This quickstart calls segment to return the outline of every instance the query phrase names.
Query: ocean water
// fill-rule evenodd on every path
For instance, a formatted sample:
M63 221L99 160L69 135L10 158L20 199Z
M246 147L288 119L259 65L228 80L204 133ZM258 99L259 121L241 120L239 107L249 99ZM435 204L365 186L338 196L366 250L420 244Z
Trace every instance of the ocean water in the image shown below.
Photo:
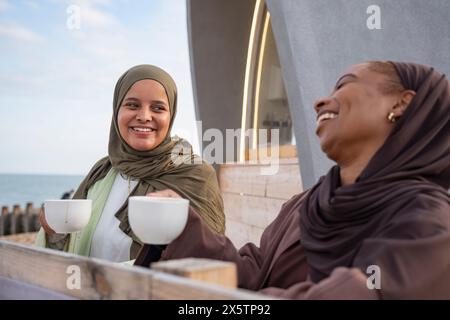
M44 175L22 174L0 174L0 206L7 206L11 207L16 204L18 204L23 208L25 208L27 202L33 202L35 207L39 207L46 199L60 199L64 193L72 190L76 190L78 186L84 177L75 175Z

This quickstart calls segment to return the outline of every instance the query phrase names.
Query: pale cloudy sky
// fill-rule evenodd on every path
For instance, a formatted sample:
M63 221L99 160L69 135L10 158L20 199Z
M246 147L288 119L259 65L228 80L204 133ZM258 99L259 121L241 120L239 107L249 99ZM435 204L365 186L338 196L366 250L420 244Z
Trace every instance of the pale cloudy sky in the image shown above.
M131 66L145 63L158 65L170 73L176 81L179 93L177 118L172 133L181 135L191 141L198 153L188 50L185 0L0 0L0 173L44 173L85 174L98 159L107 154L108 135L112 111L112 96L115 83L121 74ZM67 11L72 4L80 8L80 29L69 29L66 24L73 11Z

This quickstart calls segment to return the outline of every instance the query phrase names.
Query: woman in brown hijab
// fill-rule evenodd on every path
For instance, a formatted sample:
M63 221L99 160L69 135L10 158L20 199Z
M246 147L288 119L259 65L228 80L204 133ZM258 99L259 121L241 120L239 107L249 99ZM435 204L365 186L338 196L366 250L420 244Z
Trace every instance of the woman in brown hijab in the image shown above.
M249 243L238 251L226 237L213 234L205 226L194 210L190 210L188 223L182 234L166 248L161 258L203 257L236 262L238 269L239 287L287 298L326 299L410 299L425 298L450 299L450 201L448 191L450 187L450 86L447 78L429 67L410 63L386 62L369 62L351 67L338 81L331 95L316 102L317 131L323 151L337 164L309 190L294 197L284 205L278 216L264 231L259 248Z
M177 109L177 90L174 80L162 69L149 65L139 65L128 70L119 79L115 88L113 102L113 113L110 132L108 156L98 161L83 181L74 195L75 199L92 199L92 215L87 227L80 232L67 235L58 235L46 224L45 217L41 215L43 227L38 237L37 245L68 251L77 254L96 257L118 262L134 259L143 245L131 230L128 219L128 196L144 195L160 190L171 189L178 195L188 199L193 207L213 233L224 234L225 226L223 205L215 170L192 153L192 148L187 141L170 135ZM158 246L153 246L153 250L157 250Z

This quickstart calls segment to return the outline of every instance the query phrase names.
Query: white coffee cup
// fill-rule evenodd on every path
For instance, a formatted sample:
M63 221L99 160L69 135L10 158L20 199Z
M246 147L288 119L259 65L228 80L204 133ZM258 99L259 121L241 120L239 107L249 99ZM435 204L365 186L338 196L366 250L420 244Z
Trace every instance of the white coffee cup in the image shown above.
M91 216L92 206L92 200L86 199L64 199L62 200L47 200L44 202L45 218L49 226L57 233L69 233L82 230L88 223Z
M188 216L189 201L185 199L179 198L154 197L142 196L133 196L129 198L128 211L130 225L134 233L143 243L150 244L168 244L178 237L184 229Z

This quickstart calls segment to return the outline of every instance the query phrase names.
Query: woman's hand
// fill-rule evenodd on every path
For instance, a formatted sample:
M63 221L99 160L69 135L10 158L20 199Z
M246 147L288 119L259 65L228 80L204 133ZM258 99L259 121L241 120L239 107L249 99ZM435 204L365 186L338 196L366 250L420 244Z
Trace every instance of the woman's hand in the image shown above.
M39 220L42 227L47 235L53 235L56 233L48 224L45 218L45 212L44 208L41 208L40 211L39 216Z
M174 191L170 189L166 189L162 190L153 192L147 193L147 196L152 197L162 197L177 198L181 198L181 196Z

